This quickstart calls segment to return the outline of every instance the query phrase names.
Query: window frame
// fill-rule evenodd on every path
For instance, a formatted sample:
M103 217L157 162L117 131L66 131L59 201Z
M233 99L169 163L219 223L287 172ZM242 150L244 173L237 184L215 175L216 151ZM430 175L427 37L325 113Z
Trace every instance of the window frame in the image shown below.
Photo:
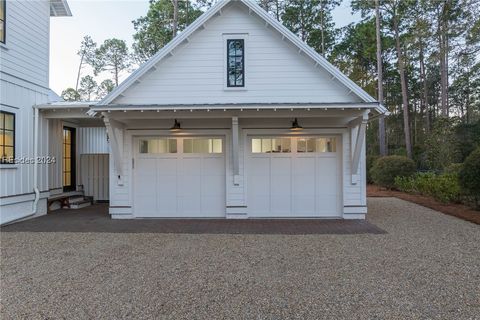
M223 53L224 69L223 75L224 73L223 91L248 91L248 82L247 84L249 59L247 52L248 44L248 39L249 33L223 33L223 45L222 49ZM228 86L228 40L243 40L244 47L243 50L243 86Z
M0 0L1 1L3 1L3 14L4 12L3 20L1 16L0 19L0 20L3 25L3 42L1 39L0 42L1 44L5 45L6 43L6 34L7 36L6 29L6 23L7 17L6 4L7 0Z
M330 135L326 134L316 135L303 135L299 136L293 135L284 135L281 134L277 135L249 135L249 153L256 156L261 155L284 155L288 154L307 155L320 155L324 156L336 154L339 151L338 144L339 139L337 135ZM273 141L278 139L281 140L286 139L290 139L289 143L290 147L288 151L283 151L283 140L281 143L282 147L282 151L263 151L263 140L271 140L270 150L273 150ZM317 148L318 139L329 139L333 141L332 147L333 151L319 151ZM254 151L254 140L261 140L260 151ZM299 143L302 139L305 141L305 151L299 151ZM313 140L313 147L312 151L308 151L308 140Z
M227 80L227 87L232 88L241 88L245 87L245 40L243 39L227 39L227 70L226 68L227 76L226 74ZM235 58L235 60L240 57L241 59L242 65L241 74L242 76L241 85L237 84L237 80L235 78L235 83L233 84L230 83L230 70L231 72L230 64L229 62L230 58ZM240 42L242 45L242 53L239 57L236 53L233 55L231 55L230 48L230 44L235 42ZM235 74L236 72L236 66L235 68Z
M3 157L4 151L6 149L4 149L7 145L5 145L5 139L3 143L4 144L0 144L0 154L1 152L0 159L0 164L15 164L16 150L16 115L15 113L2 110L0 110L0 114L1 113L5 115L7 114L13 116L13 130L9 129L5 129L5 117L4 115L3 124L2 123L3 127L1 130L5 132L5 130L13 133L13 144L12 146L8 145L8 146L13 148L13 150L12 161L5 161Z

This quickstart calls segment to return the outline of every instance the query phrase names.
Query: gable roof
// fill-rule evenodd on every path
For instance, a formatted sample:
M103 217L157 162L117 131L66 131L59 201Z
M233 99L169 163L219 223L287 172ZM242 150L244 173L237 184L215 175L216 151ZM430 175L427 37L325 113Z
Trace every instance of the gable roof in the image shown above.
M152 69L156 69L156 65L165 57L171 53L176 47L188 39L194 32L200 28L211 18L217 14L229 3L234 2L242 3L248 8L250 13L254 13L283 36L281 37L288 40L307 56L313 60L319 66L329 73L342 84L366 103L377 103L376 99L371 96L318 53L310 47L253 1L249 0L224 0L218 2L192 23L188 27L143 64L124 81L103 99L97 105L108 105L139 80L142 76L146 74ZM388 113L387 109L379 103L375 110L379 113Z

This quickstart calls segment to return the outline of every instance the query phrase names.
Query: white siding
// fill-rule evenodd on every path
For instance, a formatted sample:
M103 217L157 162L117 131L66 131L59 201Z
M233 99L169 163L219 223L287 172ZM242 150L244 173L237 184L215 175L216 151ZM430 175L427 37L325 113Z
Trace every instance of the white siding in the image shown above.
M79 184L83 185L84 192L86 196L92 196L95 201L104 201L109 199L109 154L82 154L80 157L80 179Z
M204 104L227 103L305 103L360 102L358 98L336 80L332 80L328 73L315 65L313 61L298 52L290 42L283 41L279 33L269 28L257 17L249 15L245 7L232 4L222 11L222 15L213 18L206 24L205 29L198 31L191 36L190 42L183 44L173 52L173 56L166 58L158 64L156 70L144 76L139 83L126 90L122 96L112 103L127 104ZM223 34L248 34L246 41L246 90L225 90L225 58L226 46Z
M49 26L50 12L48 0L36 0L34 1L7 1L6 6L6 44L0 46L1 59L0 68L3 77L5 73L46 88L48 84L49 60Z
M15 113L15 158L33 158L34 143L33 139L34 133L34 117L33 106L47 101L47 91L42 92L27 83L23 85L8 81L10 77L3 77L0 81L1 97L0 104L0 109L4 111ZM33 164L19 164L13 165L0 165L0 197L31 193L33 192ZM39 156L46 156L49 154L48 149L48 121L42 118L39 122ZM44 164L38 166L39 174L38 186L41 191L48 191L48 165Z
M77 150L79 154L101 154L108 153L109 149L107 140L106 127L83 127L77 129L77 137L78 145Z
M52 194L61 193L63 190L62 163L63 151L63 124L61 120L55 120L49 120L49 154L57 159L56 163L49 166L49 188Z

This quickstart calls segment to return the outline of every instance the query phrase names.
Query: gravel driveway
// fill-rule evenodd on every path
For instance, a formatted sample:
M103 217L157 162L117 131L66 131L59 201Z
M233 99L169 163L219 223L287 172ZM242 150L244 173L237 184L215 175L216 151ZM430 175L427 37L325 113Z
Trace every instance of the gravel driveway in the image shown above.
M1 318L57 318L80 319L92 318L197 319L401 319L480 319L480 227L476 225L394 198L375 198L369 200L369 222L384 230L386 234L321 235L199 234L48 232L1 232Z

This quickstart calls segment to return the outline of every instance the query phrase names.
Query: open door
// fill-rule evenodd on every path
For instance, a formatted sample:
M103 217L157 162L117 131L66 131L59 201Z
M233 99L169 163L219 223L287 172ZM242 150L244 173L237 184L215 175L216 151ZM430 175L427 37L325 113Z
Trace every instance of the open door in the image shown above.
M63 192L74 191L76 190L76 166L75 168L76 160L76 145L75 143L76 139L76 135L75 128L68 127L64 127L63 130Z

